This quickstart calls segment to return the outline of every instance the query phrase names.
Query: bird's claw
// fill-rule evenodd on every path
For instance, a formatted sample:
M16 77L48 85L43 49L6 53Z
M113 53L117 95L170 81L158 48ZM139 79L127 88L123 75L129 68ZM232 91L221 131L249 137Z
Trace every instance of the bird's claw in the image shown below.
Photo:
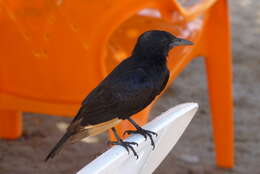
M152 135L155 135L157 138L158 134L152 131L147 130L140 127L141 128L139 128L136 130L126 130L123 135L128 134L128 135L135 134L141 134L145 139L146 141L147 139L147 135L151 141L151 145L152 145L154 151L155 146L154 139L153 141Z
M144 136L145 140L147 140L147 135L145 134L146 133L140 132L137 130L126 130L123 135L128 134L128 135L135 134L142 134L140 135Z
M122 140L118 140L120 141L109 141L108 144L114 145L118 145L122 146L127 150L128 154L130 153L129 149L131 150L138 160L139 156L138 155L132 146L133 145L139 146L138 145L138 144L134 142L126 142Z

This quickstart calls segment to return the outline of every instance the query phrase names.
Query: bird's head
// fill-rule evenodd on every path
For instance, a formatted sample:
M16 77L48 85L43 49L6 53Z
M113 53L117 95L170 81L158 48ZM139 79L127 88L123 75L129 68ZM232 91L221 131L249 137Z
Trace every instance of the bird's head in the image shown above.
M147 57L162 56L166 57L171 49L176 46L188 45L192 45L194 44L190 41L176 37L170 33L165 31L156 30L153 30L145 32L141 35L140 35L138 39L135 47L132 54L136 55L143 56Z

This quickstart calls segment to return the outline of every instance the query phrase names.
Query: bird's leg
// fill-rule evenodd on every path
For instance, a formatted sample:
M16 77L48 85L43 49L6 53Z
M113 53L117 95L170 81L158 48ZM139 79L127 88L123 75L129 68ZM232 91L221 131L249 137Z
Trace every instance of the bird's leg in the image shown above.
M157 133L141 128L135 121L130 118L127 118L127 120L131 122L135 127L138 130L127 130L124 132L124 136L126 134L142 134L140 135L144 136L145 140L147 140L147 135L151 141L151 144L154 150L155 147L154 140L153 141L152 135L158 136L157 135Z
M129 154L129 148L137 158L137 159L139 158L138 155L132 146L133 145L139 146L138 145L138 144L134 142L126 142L121 139L116 131L116 130L113 126L112 130L117 140L118 141L112 141L110 142L109 140L109 144L114 145L119 145L124 147L127 151Z

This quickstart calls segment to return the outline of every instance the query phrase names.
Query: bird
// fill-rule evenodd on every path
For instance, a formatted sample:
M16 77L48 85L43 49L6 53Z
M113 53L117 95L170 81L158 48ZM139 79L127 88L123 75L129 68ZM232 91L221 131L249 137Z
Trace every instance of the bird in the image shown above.
M134 149L133 146L138 144L134 142L128 142L121 139L116 131L115 126L123 120L128 120L137 130L126 130L123 134L141 134L145 139L149 137L152 146L155 147L153 137L158 135L154 132L144 129L135 122L131 117L133 115L139 112L149 105L164 89L168 81L170 73L167 64L168 54L171 49L177 46L186 45L194 45L191 41L176 37L169 32L161 30L151 30L145 32L139 36L131 55L116 66L86 97L83 101L76 115L71 122L62 138L58 142L44 160L47 161L55 156L62 148L66 144L74 143L84 138L97 135L107 130L112 129L117 141L110 142L110 144L123 146L127 151L131 150L138 159L138 155Z

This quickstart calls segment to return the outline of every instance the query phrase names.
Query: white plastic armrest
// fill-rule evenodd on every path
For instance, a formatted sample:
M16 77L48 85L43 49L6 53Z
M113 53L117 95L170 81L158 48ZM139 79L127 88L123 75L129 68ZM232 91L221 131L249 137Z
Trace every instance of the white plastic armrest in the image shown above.
M155 148L153 151L149 137L145 140L143 136L137 134L129 137L124 141L135 142L140 146L133 146L139 156L139 159L136 158L130 150L130 155L122 146L114 146L110 149L104 153L80 170L77 174L150 174L156 169L166 156L171 150L177 142L192 119L194 115L198 108L198 104L194 103L185 103L170 109L159 116L144 126L143 128L150 130L157 133L159 135L157 137L153 136L155 143Z

